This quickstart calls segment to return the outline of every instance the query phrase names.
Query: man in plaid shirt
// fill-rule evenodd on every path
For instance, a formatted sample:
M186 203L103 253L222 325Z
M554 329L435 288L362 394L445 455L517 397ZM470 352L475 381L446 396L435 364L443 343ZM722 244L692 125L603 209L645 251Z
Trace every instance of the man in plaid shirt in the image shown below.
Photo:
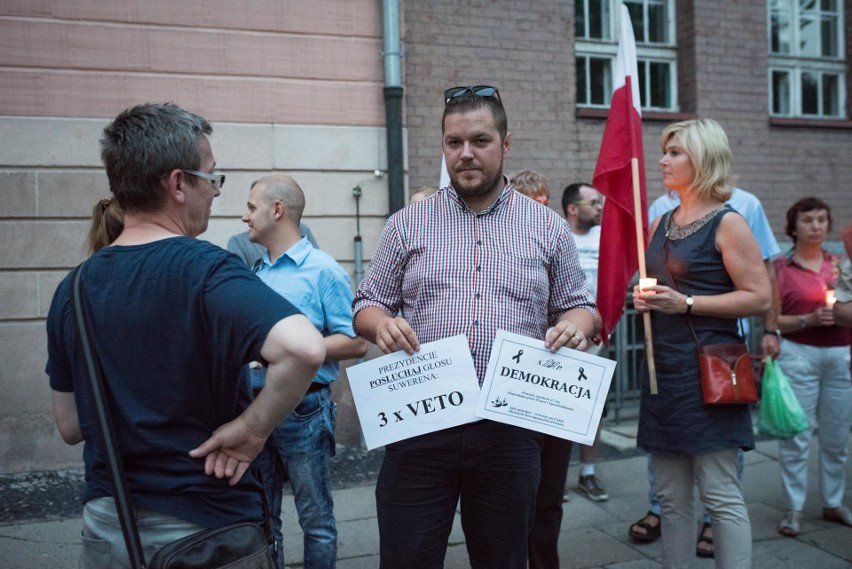
M386 353L403 350L412 355L425 343L462 333L466 335L478 378L481 385L497 328L543 340L553 352L564 346L582 351L596 331L594 301L588 290L568 224L553 211L514 191L503 174L503 161L512 143L498 89L488 86L448 88L442 125L444 154L451 184L435 194L392 215L383 231L368 272L353 301L356 331ZM382 568L442 568L457 504L461 505L462 524L472 568L526 568L527 547L540 471L541 433L501 423L483 420L404 440L387 446L376 490Z

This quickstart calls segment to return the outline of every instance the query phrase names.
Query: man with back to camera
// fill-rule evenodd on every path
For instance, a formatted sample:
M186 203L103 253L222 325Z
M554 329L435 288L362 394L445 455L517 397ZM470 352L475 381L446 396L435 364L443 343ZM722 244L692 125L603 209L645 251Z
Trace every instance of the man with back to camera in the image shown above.
M588 291L567 224L555 212L518 194L503 175L503 161L512 143L498 89L488 86L450 88L445 91L442 144L451 184L429 198L396 212L385 225L366 277L357 290L353 307L356 331L387 353L403 350L412 355L422 344L465 333L481 385L497 328L540 339L553 351L563 347L584 350L588 337L595 334L594 303ZM456 506L460 500L462 525L472 569L526 568L529 535L540 473L541 433L497 422L482 420L388 444L376 489L382 568L442 568Z
M334 426L337 405L332 401L330 385L337 377L341 360L363 357L367 350L366 340L355 336L352 324L352 293L349 276L330 255L313 247L308 238L301 236L300 221L305 205L304 192L291 176L267 176L253 184L242 220L249 226L248 235L250 240L263 246L266 250L255 271L262 281L302 311L322 335L326 350L326 359L313 379L306 395L293 412L273 430L259 459L262 480L270 503L275 538L279 545L277 560L279 569L284 567L281 515L284 479L288 478L293 494L300 525L304 533L304 565L306 569L332 568L336 566L337 550L337 531L333 508L330 461L335 451ZM253 390L263 390L263 369L254 368L251 373Z
M249 466L276 425L297 405L326 354L319 334L298 310L257 279L235 256L212 244L193 238L206 230L213 200L219 195L225 177L217 172L208 136L213 130L205 119L171 104L145 104L123 111L104 131L100 149L112 191L125 214L124 229L113 244L95 253L81 270L81 295L90 317L93 343L102 367L120 451L146 557L163 545L206 528L216 528L240 522L263 523L262 490ZM54 295L47 321L49 375L56 423L64 441L71 445L84 441L85 481L81 567L98 569L130 567L116 509L82 354L77 348L76 325L69 308L70 278L65 278ZM267 390L247 407L247 387L238 379L240 366L258 358L268 364Z

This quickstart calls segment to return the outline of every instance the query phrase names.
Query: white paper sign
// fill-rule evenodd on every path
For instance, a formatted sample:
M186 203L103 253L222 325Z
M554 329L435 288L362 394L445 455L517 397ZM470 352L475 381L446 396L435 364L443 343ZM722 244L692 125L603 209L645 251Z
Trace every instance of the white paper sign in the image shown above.
M479 417L523 427L587 445L593 444L615 367L614 361L563 347L555 353L544 347L544 341L498 330L492 348L485 378L475 412Z
M466 335L458 335L422 345L420 351L411 356L402 351L386 355L349 368L346 371L367 448L371 449L397 441L479 420L474 414L479 394L479 386Z

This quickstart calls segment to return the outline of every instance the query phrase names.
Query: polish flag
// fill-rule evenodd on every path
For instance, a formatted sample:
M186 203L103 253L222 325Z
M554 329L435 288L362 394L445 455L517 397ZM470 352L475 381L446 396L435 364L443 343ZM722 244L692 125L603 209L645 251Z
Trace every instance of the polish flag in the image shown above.
M597 295L597 306L602 318L601 336L606 341L623 313L627 287L640 265L644 273L644 252L648 234L647 203L643 151L636 51L632 25L627 7L621 5L621 30L613 74L613 95L592 184L606 197L602 218ZM638 172L638 177L633 174L634 167Z

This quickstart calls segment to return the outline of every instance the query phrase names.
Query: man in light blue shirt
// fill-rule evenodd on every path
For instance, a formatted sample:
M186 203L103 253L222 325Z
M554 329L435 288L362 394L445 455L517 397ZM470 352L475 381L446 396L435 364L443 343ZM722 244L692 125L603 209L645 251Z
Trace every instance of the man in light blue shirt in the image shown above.
M227 243L226 249L240 257L249 268L253 268L256 262L261 259L266 251L264 247L256 243L250 241L248 230L244 232L231 236ZM299 224L301 236L306 237L312 246L318 250L319 246L309 227L303 223Z
M336 566L337 534L333 508L329 461L335 450L334 421L336 406L332 401L329 385L337 378L340 360L363 357L367 349L366 341L357 337L353 329L351 305L353 297L349 276L330 255L313 247L306 236L302 238L299 225L305 203L303 191L292 178L285 176L270 176L253 183L242 221L248 224L248 239L263 246L266 250L255 271L262 281L301 310L323 336L326 347L326 358L301 403L273 432L259 458L261 475L271 507L275 537L278 544L278 565L283 569L281 507L284 478L289 479L304 536L304 568L328 568ZM263 387L263 369L255 367L250 374L254 391Z

